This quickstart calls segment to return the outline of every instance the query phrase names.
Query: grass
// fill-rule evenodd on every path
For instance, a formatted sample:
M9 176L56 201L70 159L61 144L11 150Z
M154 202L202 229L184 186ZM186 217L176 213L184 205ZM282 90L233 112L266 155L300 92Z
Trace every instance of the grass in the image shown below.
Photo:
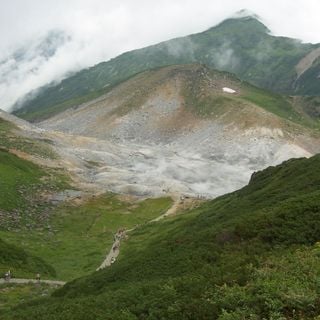
M202 72L209 72L211 78L217 90L214 90L207 85L208 78L204 78L196 72L192 73L190 68L188 81L185 81L182 94L185 100L185 104L187 108L197 115L205 119L221 117L229 113L230 117L240 116L241 110L247 107L252 108L252 104L284 119L309 128L319 128L319 122L314 112L313 114L307 113L306 110L307 101L300 99L300 110L298 111L294 100L288 98L288 97L255 87L246 82L242 82L233 75L225 72L221 72L213 71L202 66ZM227 95L222 93L222 85L229 86L236 89L237 94L233 95Z
M0 239L0 272L3 273L10 269L15 276L23 277L32 276L38 271L47 276L55 276L55 271L51 266L36 255L22 249L23 245L23 239L22 234L28 234L31 230L36 228L41 229L47 227L50 211L54 208L51 204L43 201L38 195L49 190L52 192L62 189L68 186L66 177L59 172L55 172L51 170L47 171L32 163L0 149L0 187L1 191L0 198L0 238L7 240L4 242ZM9 241L12 236L17 238L15 245Z
M20 135L19 130L15 125L7 121L0 118L0 147L8 150L12 149L24 152L28 154L40 156L41 158L56 159L59 157L57 155L48 144L49 141L44 141L35 139L31 139L24 137Z
M34 278L36 273L40 273L45 276L55 276L55 272L54 268L45 262L40 258L29 253L17 246L7 243L0 239L0 266L1 278L9 269L14 277L23 278Z
M22 186L24 190L28 190L33 187L37 183L39 183L40 178L45 174L39 167L28 161L23 160L3 150L0 150L0 178L1 176L0 185L1 191L0 204L0 208L4 210L10 210L20 208L25 208L25 196L23 196Z
M42 168L29 161L20 158L6 151L0 149L0 186L1 190L0 201L0 213L1 217L0 224L0 230L12 230L17 231L23 229L27 230L33 227L42 227L46 224L49 213L53 206L48 202L44 201L41 197L43 194L56 192L69 188L69 178L59 170Z
M180 319L317 319L320 315L319 299L320 253L319 249L320 219L320 155L307 159L290 160L279 166L269 168L253 175L249 185L238 191L218 198L182 215L139 227L131 234L129 239L123 243L119 259L111 268L97 272L69 283L49 298L18 307L13 311L2 315L4 319L57 319Z
M253 86L248 86L248 87L244 94L241 98L247 101L251 102L276 115L284 119L286 119L299 124L310 126L314 122L309 121L296 111L291 103L285 97L278 94L271 93Z
M0 285L0 310L4 311L8 310L18 304L25 303L29 302L35 299L42 298L51 294L55 289L55 287L44 284L25 284L21 285L13 284L6 284L4 285Z
M103 261L113 242L113 236L119 228L125 228L129 229L146 222L161 215L171 206L172 200L168 198L155 199L151 199L140 202L134 204L121 201L113 194L107 194L98 198L94 198L80 205L65 204L58 208L50 221L50 229L24 231L17 233L0 232L0 237L6 238L8 242L18 244L28 251L40 257L55 268L57 273L56 278L60 280L70 280L87 274L95 270Z

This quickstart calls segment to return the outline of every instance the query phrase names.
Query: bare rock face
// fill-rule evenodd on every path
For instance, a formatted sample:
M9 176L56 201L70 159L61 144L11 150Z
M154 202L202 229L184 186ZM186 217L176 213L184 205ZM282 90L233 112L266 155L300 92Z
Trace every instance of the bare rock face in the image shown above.
M169 67L140 74L117 87L107 94L97 99L44 121L40 125L56 143L57 151L61 154L65 165L81 180L94 185L103 190L109 190L119 193L127 193L143 196L159 196L167 194L184 194L212 198L237 189L246 184L253 172L278 163L293 157L308 157L320 150L320 137L311 130L277 115L246 98L250 95L250 86L227 74L209 71L204 66L189 66Z

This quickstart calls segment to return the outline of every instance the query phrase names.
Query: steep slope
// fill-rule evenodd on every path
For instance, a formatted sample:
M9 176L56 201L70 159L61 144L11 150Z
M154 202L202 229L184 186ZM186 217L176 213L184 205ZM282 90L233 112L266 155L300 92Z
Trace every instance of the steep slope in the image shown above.
M201 65L182 65L156 69L142 73L116 87L107 94L97 99L57 115L39 124L43 129L53 130L52 139L56 139L59 152L66 163L73 163L73 171L84 180L117 193L129 193L146 196L160 196L179 193L195 196L214 197L239 188L247 183L252 172L280 162L291 157L309 156L319 151L319 133L311 128L319 125L303 109L296 107L290 99L261 90L237 79L231 74L215 71Z
M57 156L48 143L40 135L41 130L37 129L26 122L0 110L0 191L0 231L2 239L8 240L4 233L19 233L23 231L27 232L36 228L44 228L48 226L49 217L52 212L52 204L48 200L50 195L63 189L68 186L66 177L56 168L43 167L39 165L46 163L51 164ZM55 276L54 268L37 256L21 248L21 237L18 247L0 239L0 271L4 274L9 268L15 277L34 277L35 273L39 272L46 276Z
M120 258L112 267L72 282L56 292L52 297L27 305L22 305L11 312L2 315L3 319L90 319L283 319L316 319L320 315L318 278L320 274L319 264L320 174L320 156L315 156L309 159L295 159L254 174L248 186L210 202L193 211L169 220L143 226L132 233L121 249Z
M13 245L7 243L0 239L0 268L1 276L5 274L9 269L11 272L13 277L29 277L34 278L35 274L40 272L44 276L55 276L55 271L53 267L48 264L40 258L28 253L22 249Z
M320 95L318 58L319 54L319 45L304 44L294 39L272 36L264 25L254 17L229 19L214 27L204 32L164 42L156 45L125 53L115 58L78 73L64 80L59 84L43 88L40 94L23 105L22 109L15 111L18 116L33 120L39 120L78 104L96 97L109 90L116 84L142 71L161 66L198 62L220 70L228 71L236 74L242 79L264 88L270 89L276 92L295 94L307 94Z

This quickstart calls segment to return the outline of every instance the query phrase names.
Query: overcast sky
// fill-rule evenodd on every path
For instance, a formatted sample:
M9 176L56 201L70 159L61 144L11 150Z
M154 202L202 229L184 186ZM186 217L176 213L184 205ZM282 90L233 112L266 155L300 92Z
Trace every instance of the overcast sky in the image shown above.
M48 83L61 80L66 74L111 58L125 51L142 47L175 37L203 31L242 9L246 9L257 14L275 35L283 35L301 39L306 42L320 42L320 0L178 0L25 0L0 0L0 108L8 110L13 103L30 91ZM49 56L44 55L39 44L52 29L58 31L55 42L60 46ZM17 63L17 55L14 59L11 54L22 48L25 53Z

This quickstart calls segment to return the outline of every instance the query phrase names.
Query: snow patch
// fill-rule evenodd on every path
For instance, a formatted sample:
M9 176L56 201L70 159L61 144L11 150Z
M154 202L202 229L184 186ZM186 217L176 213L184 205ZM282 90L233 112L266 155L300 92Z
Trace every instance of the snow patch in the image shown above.
M223 92L227 93L231 93L232 94L236 93L236 90L226 87L225 87L221 90L223 90Z

